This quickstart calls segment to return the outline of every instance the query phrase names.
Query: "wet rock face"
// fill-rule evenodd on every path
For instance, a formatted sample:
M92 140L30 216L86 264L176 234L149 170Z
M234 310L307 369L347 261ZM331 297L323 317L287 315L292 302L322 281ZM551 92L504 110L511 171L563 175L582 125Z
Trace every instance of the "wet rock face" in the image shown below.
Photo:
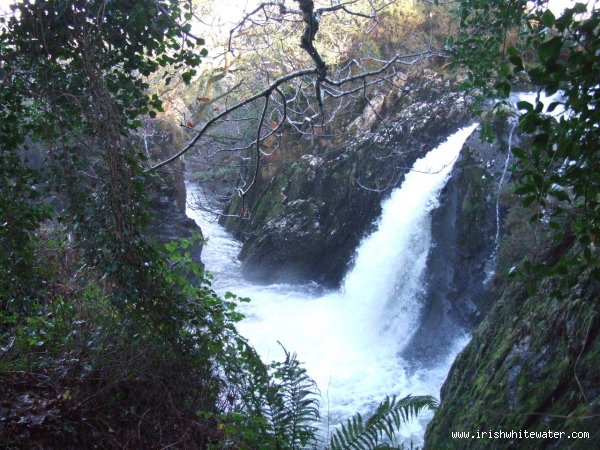
M385 100L380 102L379 115L386 117L386 124L374 123L368 118L352 123L342 143L328 142L317 147L307 144L302 151L306 156L299 158L292 166L283 166L278 173L262 173L257 187L251 192L246 204L250 213L250 220L226 219L222 222L238 238L244 242L240 256L245 274L256 281L263 282L294 281L315 281L330 287L338 287L361 239L370 229L375 219L379 216L381 200L395 187L399 186L415 160L440 143L452 132L470 120L467 103L462 95L457 93L452 83L431 71L427 71L418 77L406 80L401 87L386 94ZM239 212L242 208L238 199L229 204L228 213Z
M567 289L563 283L564 298L557 300L552 294L561 281L550 275L531 273L527 279L517 277L508 279L498 274L481 292L476 282L469 290L482 298L494 298L494 305L474 333L471 341L455 360L441 392L441 404L427 430L424 448L439 449L469 448L585 449L597 447L598 433L593 431L600 426L600 375L597 369L600 365L600 284L585 271L574 276L574 283ZM520 199L512 197L513 204L506 203L506 211L500 210L501 216L506 217L511 228L500 233L500 257L503 253L506 267L517 265L535 255L545 262L564 257L567 261L583 251L573 239L567 239L558 245L543 228L536 228L534 240L526 237L531 211L522 206ZM544 432L551 430L566 432L563 436L550 439L531 439L520 436L509 439L475 439L451 440L451 432L476 430ZM456 221L457 225L473 243L459 248L471 249L473 258L488 251L490 242L476 238L480 233L475 229L471 231ZM476 152L464 152L473 162L489 153L489 171L496 176L501 169L486 143L471 146ZM447 318L456 322L473 320L468 313L453 312L454 306L462 303L458 296L449 303ZM460 286L466 275L438 268L445 282ZM565 437L569 432L590 431L590 438L573 440ZM476 281L477 272L486 270L470 263L463 266L470 269ZM431 332L428 337L443 343L443 334ZM442 288L442 283L434 276L430 281L436 289ZM485 229L487 225L477 220L479 214L466 214ZM509 129L500 130L501 142Z
M497 227L501 225L504 210L497 219L498 188L506 165L512 124L500 120L496 127L497 136L493 142L487 142L481 138L481 128L477 129L466 142L439 199L440 206L432 212L432 248L428 256L425 282L426 290L422 300L423 304L422 321L404 356L419 361L440 359L446 355L448 345L456 339L460 333L473 329L484 317L491 305L490 283L486 281L490 278L495 265L496 237ZM515 134L513 144L517 144L518 138ZM508 183L508 172L503 183Z
M597 447L600 418L600 375L597 369L600 364L600 306L597 300L600 296L600 285L587 274L581 274L579 282L571 288L569 296L561 301L549 299L552 282L540 280L538 292L530 295L521 282L506 283L498 294L499 300L474 334L470 343L456 359L441 392L441 404L427 430L424 448L438 449L469 448L586 449ZM521 430L529 432L542 432L550 430L565 432L563 436L550 439L533 439L516 436L512 439L482 440L472 439L459 441L450 439L452 431L475 431L478 430ZM588 439L567 439L567 433L589 431ZM568 251L577 253L576 245Z
M347 263L360 237L360 230L364 230L379 213L379 194L353 188L348 183L349 175L354 169L355 161L344 155L317 166L310 158L303 158L292 167L291 177L277 184L277 198L271 203L280 205L276 210L270 209L270 219L257 229L257 236L246 240L240 254L245 274L255 279L267 282L284 281L298 282L312 280L332 287L343 277ZM269 200L271 193L267 192L259 204Z
M185 184L181 175L181 179L168 177L159 179L153 184L149 194L150 200L151 214L150 227L152 234L152 238L156 240L159 244L164 244L177 239L191 236L192 232L202 233L200 229L193 219L186 216L185 209L185 199L182 203L181 197L185 198ZM202 245L198 243L189 249L191 258L196 262L201 262Z
M186 192L184 176L184 163L179 161L171 164L169 171L162 172L154 178L148 189L148 194L150 210L150 223L151 237L161 245L177 239L190 237L193 231L202 234L200 229L193 219L186 216ZM161 160L172 154L174 150L173 134L171 130L164 130L155 125L154 131L140 144L152 159ZM195 262L201 263L202 244L198 243L189 249L190 255Z

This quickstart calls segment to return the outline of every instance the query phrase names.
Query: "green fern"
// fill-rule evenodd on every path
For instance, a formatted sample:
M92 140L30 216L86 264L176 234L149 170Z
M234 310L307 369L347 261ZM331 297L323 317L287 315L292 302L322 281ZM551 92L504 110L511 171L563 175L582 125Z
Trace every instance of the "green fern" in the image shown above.
M286 358L280 362L273 362L268 366L263 363L254 349L244 341L239 344L243 347L246 363L245 369L236 381L239 387L243 406L243 414L248 418L245 429L241 430L233 439L239 443L241 448L252 448L290 450L313 447L317 445L319 418L319 392L315 382L309 377L294 355L283 348Z
M411 418L417 416L422 409L434 409L438 406L436 400L430 396L409 396L398 400L395 396L386 398L377 408L372 416L365 420L360 413L357 413L338 429L331 438L330 445L330 450L363 450L381 448L384 439L390 442L394 442L394 437L399 428Z
M305 369L300 366L295 354L291 354L282 346L285 353L285 361L271 363L272 375L272 383L267 391L268 416L275 436L276 448L281 449L297 449L304 448L311 444L315 444L315 438L318 429L316 425L319 421L319 402L317 397L318 389L315 382L308 376Z

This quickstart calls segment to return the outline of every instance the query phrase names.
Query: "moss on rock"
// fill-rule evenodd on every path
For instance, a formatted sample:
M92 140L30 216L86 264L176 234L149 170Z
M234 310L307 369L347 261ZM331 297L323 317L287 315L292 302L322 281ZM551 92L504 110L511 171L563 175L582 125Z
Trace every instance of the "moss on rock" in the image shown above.
M427 430L425 447L430 449L461 448L493 449L518 448L536 449L552 448L590 449L600 442L597 429L600 425L600 379L599 366L600 342L597 338L600 327L600 286L590 278L589 274L581 274L577 285L572 288L570 297L562 301L549 299L553 281L540 278L537 292L530 294L521 281L507 282L499 300L474 335L472 341L457 358L443 387L441 404ZM579 440L567 439L451 439L451 432L460 431L548 431L588 431L592 438ZM569 251L578 251L574 246Z

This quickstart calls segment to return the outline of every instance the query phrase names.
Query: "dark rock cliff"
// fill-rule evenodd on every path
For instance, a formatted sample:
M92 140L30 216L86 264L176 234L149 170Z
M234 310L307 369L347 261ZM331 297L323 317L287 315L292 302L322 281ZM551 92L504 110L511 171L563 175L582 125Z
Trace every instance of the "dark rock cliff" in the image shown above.
M341 146L329 142L325 148L307 147L305 151L306 155L275 175L262 171L258 185L246 200L251 220L226 219L222 222L238 238L245 242L240 255L246 277L263 282L312 280L328 286L337 286L346 272L354 251L379 214L381 200L391 188L400 185L404 175L416 159L441 142L449 134L470 120L467 103L462 95L458 93L454 81L427 69L425 72L405 81L400 88L381 96L380 115L386 118L386 127L377 122L377 117L368 114L368 108L355 122L349 135L360 136ZM229 205L228 213L241 211L241 201L235 200Z
M404 355L421 362L430 359L437 359L446 356L447 346L461 334L472 329L482 320L493 302L493 298L490 294L490 281L495 267L496 237L497 227L501 225L504 215L502 209L498 218L496 210L501 179L504 173L503 187L507 185L509 174L505 172L510 140L514 146L518 143L518 135L513 135L513 124L505 120L498 120L494 127L496 136L494 142L486 142L481 135L481 128L477 129L465 143L451 173L450 177L439 198L439 207L432 211L432 248L429 253L425 278L426 290L422 299L423 305L422 319L419 328L407 347Z
M187 217L185 210L186 206L185 201L185 186L183 177L161 176L152 185L150 191L151 218L150 225L152 236L160 244L164 244L170 241L185 237L190 237L193 231L202 234L200 229L193 219ZM197 262L201 261L202 244L198 243L191 248L190 254L193 260Z
M184 162L178 161L170 164L169 169L159 172L152 180L151 184L148 188L148 195L150 203L150 226L152 237L160 244L164 244L170 241L185 237L190 237L193 231L202 234L200 229L193 219L186 216L186 191L184 175ZM159 121L147 124L149 138L143 140L142 147L146 149L147 154L151 159L160 160L171 155L176 147L172 130L163 129ZM198 241L190 250L190 255L194 261L201 262L202 245Z
M573 275L567 266L558 276L543 272L511 277L505 275L526 259L537 258L550 264L564 257L567 261L582 251L566 226L564 242L557 244L543 228L535 226L529 219L534 211L508 190L503 193L501 202L504 221L497 258L498 272L490 281L487 293L473 292L474 298L491 299L493 306L473 335L472 340L454 362L441 393L441 404L428 428L425 441L425 449L550 449L559 448L580 449L597 448L600 440L600 376L598 370L600 366L600 284L592 278L589 269ZM487 438L451 439L451 433L455 431L496 433L503 438ZM547 432L549 430L565 434L540 439L527 437L524 432ZM589 432L589 437L581 439L568 439L567 434L572 432ZM565 297L559 300L552 295L559 285ZM572 281L569 288L562 281L568 276Z
M381 201L391 188L400 186L405 174L416 160L470 120L465 99L456 92L452 83L431 71L422 76L408 81L396 95L399 101L387 112L390 124L350 143L346 149L326 154L303 156L283 173L263 181L249 199L248 207L252 214L251 220L244 221L229 219L224 222L244 244L240 255L246 276L265 282L311 280L335 287L343 278L362 237L370 230L380 213ZM482 138L479 129L468 139L441 194L439 207L432 212L432 248L428 257L423 297L415 300L422 302L422 321L403 354L408 360L422 363L445 357L450 345L460 335L478 325L493 303L488 281L494 269L497 225L496 209L499 185L507 160L512 124L506 118L492 125L496 140L491 144ZM394 184L387 190L371 191L360 186L386 186L381 179L389 178L390 168L394 169ZM386 158L378 158L381 146L390 149ZM229 208L229 213L241 209L241 204L233 202ZM508 185L508 173L504 184Z
M527 292L522 281L507 283L498 292L500 298L474 335L471 342L457 358L442 389L440 406L427 430L425 448L432 449L586 449L597 448L600 441L600 344L598 337L600 330L600 285L592 280L589 274L583 273L575 286L571 288L569 297L560 301L551 299L552 281L541 280L536 293ZM549 430L566 433L561 436L537 439L527 438L523 433L500 439L451 439L451 431L466 431L473 433L479 430L487 432L512 431L545 432ZM567 432L588 432L590 437L582 439L568 439ZM545 256L551 259L558 249L553 248ZM578 251L574 245L569 251Z
M189 237L192 231L201 233L200 229L195 222L186 216L186 193L184 179L184 163L179 160L170 164L168 169L160 172L152 177L145 189L149 201L150 231L150 238L161 244L184 237ZM145 138L141 136L134 137L139 148L144 149L145 156L150 159L161 160L171 155L181 144L175 141L175 133L161 125L161 120L147 122L144 129L148 136ZM40 183L37 187L39 191L44 193L48 190L46 184L52 182L51 165L56 165L52 168L56 173L60 173L60 163L49 158L50 151L43 145L27 139L27 144L21 151L22 158L27 161L28 166L40 174ZM81 185L66 185L53 188L58 192L53 192L47 199L54 209L57 216L63 213L68 207L67 197L58 193L62 189L82 190ZM202 246L198 243L191 250L191 255L195 261L200 262ZM85 188L91 181L87 178L83 177L76 182L82 183ZM90 159L89 164L93 164L94 155L87 155L82 151L82 156ZM64 183L74 183L65 173L63 177ZM81 205L74 204L73 209L77 210L81 209ZM87 175L84 171L79 173Z

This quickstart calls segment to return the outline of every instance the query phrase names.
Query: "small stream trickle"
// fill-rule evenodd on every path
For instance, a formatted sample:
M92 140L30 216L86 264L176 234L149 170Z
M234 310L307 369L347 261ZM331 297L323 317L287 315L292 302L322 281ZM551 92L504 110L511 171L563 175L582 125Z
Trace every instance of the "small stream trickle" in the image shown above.
M496 230L493 251L486 264L487 274L485 282L489 282L494 275L497 264L501 233L501 221L500 202L501 192L504 185L512 154L514 133L518 125L518 121L514 118L511 122L511 129L509 135L507 153L501 177L498 184L495 209L496 213ZM543 93L529 92L522 92L520 93L515 93L510 96L510 100L514 107L517 107L518 102L525 101L535 106L537 101L543 104L544 111L546 111L552 102L562 102L562 93L558 92L551 96L547 96ZM558 105L554 109L552 114L558 119L562 115L567 113L562 105Z
M517 124L516 120L512 125L511 130L509 134L507 156L503 167L503 171L500 179L498 185L497 195L496 202L496 223L495 246L495 255L497 255L499 247L500 237L501 220L500 215L500 200L502 188L505 180L508 167L510 162L512 151L513 135Z
M508 144L507 155L504 163L503 170L498 185L495 208L496 218L496 230L493 250L491 255L486 262L486 276L485 283L489 283L495 274L496 270L500 244L501 226L501 218L500 205L501 193L511 159L513 143L513 138L514 132L518 124L519 123L515 120L511 127L508 140Z

